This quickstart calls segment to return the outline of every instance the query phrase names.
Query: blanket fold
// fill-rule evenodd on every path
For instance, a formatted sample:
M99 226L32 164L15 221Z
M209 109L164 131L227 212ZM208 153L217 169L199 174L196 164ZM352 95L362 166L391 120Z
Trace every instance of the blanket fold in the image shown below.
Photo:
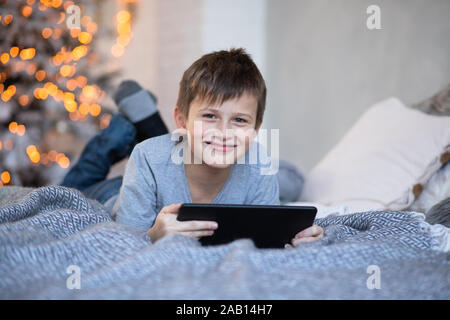
M420 213L395 211L374 211L317 219L315 223L325 228L325 239L312 243L307 243L292 249L257 249L249 239L243 239L221 246L203 247L194 239L179 235L168 236L153 244L145 233L116 223L102 205L94 200L88 199L79 191L59 186L48 186L24 192L21 196L0 199L0 298L7 299L249 299L450 299L450 253L437 251L436 238ZM378 276L381 287L377 289L370 285L371 276ZM373 266L380 272L376 275L372 275Z

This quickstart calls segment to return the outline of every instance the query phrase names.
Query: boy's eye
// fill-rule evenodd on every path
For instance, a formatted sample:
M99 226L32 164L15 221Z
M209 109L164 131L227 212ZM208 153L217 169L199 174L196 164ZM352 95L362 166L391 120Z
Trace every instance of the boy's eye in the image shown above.
M205 114L202 116L209 119L212 119L216 116L213 114Z
M240 118L236 118L235 120L240 123L243 123L248 122L244 119Z

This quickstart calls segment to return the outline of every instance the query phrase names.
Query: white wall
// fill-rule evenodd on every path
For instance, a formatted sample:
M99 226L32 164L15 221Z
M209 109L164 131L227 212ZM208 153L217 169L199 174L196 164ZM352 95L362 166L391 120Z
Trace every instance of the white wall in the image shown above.
M206 53L218 50L227 50L233 47L243 47L252 57L263 75L265 75L266 35L265 24L266 26L266 0L230 0L226 1L220 0L205 0L203 10L203 35L202 52Z
M304 169L309 169L321 159L370 105L390 96L397 96L408 104L420 101L450 83L450 0L292 0L276 1L268 0L267 45L268 119L271 126L280 128L280 153L283 158L291 160ZM369 31L366 27L366 8L372 4L380 5L382 30Z
M129 44L126 48L124 54L119 60L120 67L122 72L120 76L120 80L130 78L134 79L151 90L155 90L158 84L157 73L153 71L157 63L158 55L157 44L159 31L159 20L157 15L159 9L157 1L153 0L139 1L136 12L133 13L133 22L132 29L133 37Z
M246 47L265 77L268 88L268 101L263 127L280 129L280 152L282 158L290 160L306 170L315 165L333 146L371 104L393 95L397 96L409 104L427 97L450 82L450 15L450 1L446 0L276 0L148 0L139 2L138 16L133 30L134 38L121 61L124 72L123 78L134 78L157 94L162 115L170 129L174 129L172 114L178 92L178 85L184 70L204 53L232 47ZM366 27L366 7L374 3L381 7L382 30L369 31Z
M133 26L133 38L120 62L123 73L119 79L133 79L137 81L143 86L155 93L158 98L158 104L162 117L167 123L170 129L174 129L172 114L178 91L178 86L182 73L191 62L198 57L201 52L202 16L202 0L147 0L138 2L136 22Z

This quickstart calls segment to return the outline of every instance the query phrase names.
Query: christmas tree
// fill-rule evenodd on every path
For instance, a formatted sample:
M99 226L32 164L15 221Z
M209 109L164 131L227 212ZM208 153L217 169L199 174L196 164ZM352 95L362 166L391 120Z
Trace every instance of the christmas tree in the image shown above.
M101 1L78 1L46 0L0 0L0 186L10 184L35 187L59 182L64 172L70 165L70 160L77 155L73 153L75 143L83 143L91 136L108 125L110 114L103 112L102 105L111 80L116 73L97 72L94 76L91 71L104 60L93 45L97 37L110 33L110 29L104 28L101 33L97 24L87 13L101 7ZM111 56L119 57L131 39L130 10L120 10L115 17L117 39L111 49Z

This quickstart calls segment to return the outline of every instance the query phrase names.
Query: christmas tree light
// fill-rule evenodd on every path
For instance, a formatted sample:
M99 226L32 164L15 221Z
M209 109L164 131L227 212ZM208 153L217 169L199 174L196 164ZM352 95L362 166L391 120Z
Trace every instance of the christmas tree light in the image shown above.
M126 0L119 1L118 12L107 26L101 29L88 12L98 12L101 1L27 0L0 0L0 168L0 172L8 172L4 180L2 173L1 185L13 184L28 186L39 186L48 184L55 175L52 170L56 166L60 169L67 169L70 165L70 159L75 156L69 148L63 152L54 149L49 137L61 137L70 133L75 137L90 131L92 136L98 130L104 129L109 124L110 114L103 114L102 106L110 80L114 74L105 72L92 73L93 66L97 67L99 56L94 45L97 38L106 36L113 27L117 33L117 38L111 49L111 57L116 59L122 55L132 36L131 25L134 1ZM75 5L81 9L80 26L76 28L68 28L66 21L68 17L68 8Z

